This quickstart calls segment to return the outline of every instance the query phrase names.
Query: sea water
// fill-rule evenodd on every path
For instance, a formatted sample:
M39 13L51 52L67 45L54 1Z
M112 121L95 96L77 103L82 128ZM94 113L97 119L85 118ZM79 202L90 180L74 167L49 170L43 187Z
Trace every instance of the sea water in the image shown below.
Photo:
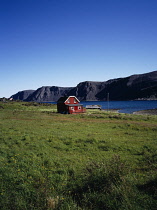
M88 105L100 105L102 109L115 109L119 110L119 113L130 113L130 114L134 112L142 110L153 109L157 108L157 100L145 100L147 101L141 100L142 101L138 100L139 101L80 101L81 105L82 103L85 108L87 104ZM51 103L56 104L56 102L48 102Z
M134 112L142 110L153 109L157 108L157 100L152 100L148 101L81 101L80 103L84 105L82 106L91 105L100 105L102 109L118 109L119 111L119 113L130 113L130 114Z

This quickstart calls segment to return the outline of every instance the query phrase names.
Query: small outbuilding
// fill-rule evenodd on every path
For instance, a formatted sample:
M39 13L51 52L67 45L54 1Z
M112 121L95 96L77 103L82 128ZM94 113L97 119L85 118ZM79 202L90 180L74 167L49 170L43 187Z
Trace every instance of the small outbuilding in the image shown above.
M84 110L82 103L81 105L80 102L75 96L68 96L66 97L62 97L58 99L57 104L57 109L58 113L69 114L83 113L85 112L85 108Z
M97 109L101 110L101 106L99 105L86 105L86 109Z

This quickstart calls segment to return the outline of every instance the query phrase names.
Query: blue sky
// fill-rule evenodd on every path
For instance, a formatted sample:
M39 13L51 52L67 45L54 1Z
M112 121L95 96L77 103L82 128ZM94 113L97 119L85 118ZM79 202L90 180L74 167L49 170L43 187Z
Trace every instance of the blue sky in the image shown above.
M51 86L72 87L83 81L106 81L110 79L129 76L133 74L141 74L157 70L157 0L0 0L0 97L9 97L21 90L36 89L42 86Z

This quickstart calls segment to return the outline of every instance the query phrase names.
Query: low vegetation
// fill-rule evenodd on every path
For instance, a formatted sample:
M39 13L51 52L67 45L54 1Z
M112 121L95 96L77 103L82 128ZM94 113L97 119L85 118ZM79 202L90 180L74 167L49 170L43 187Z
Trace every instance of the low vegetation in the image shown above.
M1 170L1 196L0 205L2 210L16 209L17 210L33 209L42 210L46 209L77 210L99 210L126 209L130 210L135 209L156 209L157 203L157 116L122 114L96 110L92 111L90 110L83 114L75 115L64 115L56 113L56 105L24 102L0 102L0 139L1 145L0 150L1 154L0 158Z

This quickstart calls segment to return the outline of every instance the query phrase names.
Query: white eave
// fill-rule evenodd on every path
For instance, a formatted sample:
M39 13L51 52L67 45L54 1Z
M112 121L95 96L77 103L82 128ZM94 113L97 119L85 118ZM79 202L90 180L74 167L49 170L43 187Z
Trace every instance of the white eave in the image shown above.
M74 96L69 96L66 100L64 103L68 101L67 100L69 100L69 98L74 97L76 100L76 102L77 100L79 104L81 102Z

